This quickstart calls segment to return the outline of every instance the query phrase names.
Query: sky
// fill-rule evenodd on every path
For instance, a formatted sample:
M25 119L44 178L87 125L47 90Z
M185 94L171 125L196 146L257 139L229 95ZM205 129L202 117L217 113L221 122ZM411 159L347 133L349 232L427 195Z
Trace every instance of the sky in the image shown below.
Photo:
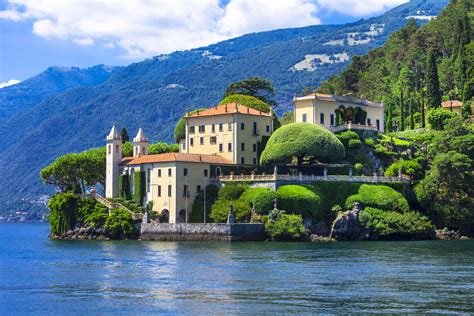
M394 7L404 3L409 0L0 0L0 87L19 82L40 73L50 66L65 66L88 67L99 64L114 65L126 65L157 55L204 46L223 40L249 33L285 28L322 24L335 24L346 23L381 14Z

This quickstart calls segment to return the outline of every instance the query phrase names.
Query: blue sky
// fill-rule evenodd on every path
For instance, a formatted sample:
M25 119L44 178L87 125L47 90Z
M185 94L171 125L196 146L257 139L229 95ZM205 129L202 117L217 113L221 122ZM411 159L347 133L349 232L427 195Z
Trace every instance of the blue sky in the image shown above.
M125 65L159 54L202 46L248 33L290 27L298 27L317 24L334 24L345 23L380 14L387 10L403 3L408 0L287 0L283 1L263 0L131 0L0 0L0 85L11 80L24 80L41 72L52 65L86 67L98 64L117 65Z

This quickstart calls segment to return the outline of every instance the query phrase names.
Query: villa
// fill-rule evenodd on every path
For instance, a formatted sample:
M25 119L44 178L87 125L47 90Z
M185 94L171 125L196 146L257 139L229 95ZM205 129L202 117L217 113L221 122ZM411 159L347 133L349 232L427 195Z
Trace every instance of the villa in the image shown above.
M294 97L294 116L295 122L305 122L320 125L334 132L337 132L346 129L373 130L384 133L385 129L384 120L384 107L383 103L377 103L347 95L342 96L315 93L300 97Z
M195 197L211 183L228 181L230 177L223 174L246 171L256 170L259 164L259 155L262 145L271 135L274 128L273 124L274 118L272 112L267 113L239 104L231 103L216 106L208 109L185 115L185 136L179 145L179 152L148 155L148 140L141 127L133 141L133 157L122 158L122 139L114 124L106 139L107 147L106 180L105 198L121 197L134 200L137 204L144 206L151 202L153 210L160 214L162 220L172 223L187 223ZM312 94L294 99L295 121L318 124L334 132L345 129L363 129L384 132L383 105L347 96L334 96L319 94ZM279 177L289 180L288 175L278 175L276 169L273 175L238 175L234 178L252 182L256 179L275 180Z

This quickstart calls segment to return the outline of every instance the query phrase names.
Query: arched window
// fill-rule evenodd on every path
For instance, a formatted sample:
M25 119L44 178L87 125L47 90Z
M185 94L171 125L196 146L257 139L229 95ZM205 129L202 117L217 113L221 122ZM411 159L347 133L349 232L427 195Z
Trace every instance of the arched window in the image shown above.
M221 169L222 168L218 167L216 169L216 177L222 176L221 175Z

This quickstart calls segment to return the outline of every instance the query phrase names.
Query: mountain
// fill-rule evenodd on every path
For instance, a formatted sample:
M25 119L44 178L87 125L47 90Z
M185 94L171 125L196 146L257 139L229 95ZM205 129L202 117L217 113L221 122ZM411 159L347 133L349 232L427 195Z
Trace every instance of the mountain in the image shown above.
M252 76L260 76L272 81L277 91L276 99L279 104L277 112L281 114L290 107L293 94L299 94L306 85L315 88L321 82L342 71L354 55L361 55L383 44L389 35L405 25L409 16L414 16L420 24L426 23L426 16L434 16L446 5L446 1L424 0L415 0L398 7L380 16L343 25L327 25L254 33L201 48L158 56L120 69L111 75L108 80L98 86L74 88L50 98L11 117L0 128L0 162L0 172L3 178L0 194L3 211L21 208L31 208L40 195L47 193L52 189L41 185L38 174L39 170L60 155L73 151L79 151L96 146L103 146L105 136L113 122L126 127L131 135L142 125L151 141L163 140L171 142L175 123L186 111L194 108L211 106L219 102L228 84Z
M115 72L122 67L114 67L102 65L98 65L86 69L82 69L74 67L50 67L45 71L33 77L14 85L5 87L0 89L0 124L18 112L31 108L48 98L59 94L69 89L77 87L86 87L95 86L104 83Z

